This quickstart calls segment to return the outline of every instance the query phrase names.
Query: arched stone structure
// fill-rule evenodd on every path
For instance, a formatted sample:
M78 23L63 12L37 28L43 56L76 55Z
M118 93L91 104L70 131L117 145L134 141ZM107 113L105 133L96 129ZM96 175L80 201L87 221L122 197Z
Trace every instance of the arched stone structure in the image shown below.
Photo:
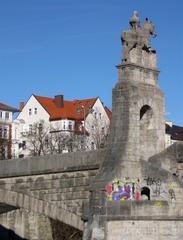
M3 189L0 189L0 202L3 203L19 208L21 208L31 212L34 212L38 214L41 214L53 219L58 220L64 223L72 226L80 230L83 230L83 223L80 216L78 216L75 214L66 210L66 209L56 206L54 203L41 200L32 197L24 194L7 190Z

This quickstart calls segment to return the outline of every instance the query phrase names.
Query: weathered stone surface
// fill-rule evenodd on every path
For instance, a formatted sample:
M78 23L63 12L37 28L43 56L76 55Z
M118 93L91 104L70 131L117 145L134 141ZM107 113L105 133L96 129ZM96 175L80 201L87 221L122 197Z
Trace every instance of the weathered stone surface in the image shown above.
M135 240L139 239L144 240L165 240L169 239L174 240L178 240L182 238L182 234L183 222L177 221L109 221L107 225L107 236L106 240L117 240L126 239Z

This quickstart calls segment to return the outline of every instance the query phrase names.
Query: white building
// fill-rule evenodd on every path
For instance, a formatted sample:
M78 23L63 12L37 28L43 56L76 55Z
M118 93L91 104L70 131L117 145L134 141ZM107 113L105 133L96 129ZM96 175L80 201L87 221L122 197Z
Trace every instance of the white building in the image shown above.
M12 137L12 129L13 113L18 112L19 110L2 103L0 103L0 159L10 159L11 157Z
M12 136L14 144L13 143L12 152L14 157L22 157L30 155L30 134L37 123L42 130L42 124L48 133L49 131L49 136L52 137L59 133L60 134L70 136L78 136L77 148L83 148L86 150L95 149L103 146L104 142L104 138L107 134L110 125L111 113L109 109L103 106L103 104L99 98L99 97L88 99L68 101L64 99L63 95L58 95L53 98L44 97L40 96L32 95L29 99L26 104L22 105L22 110L14 121L13 126L13 132ZM68 151L67 147L61 152ZM50 139L46 139L47 142Z
M176 142L182 142L183 140L183 127L175 125L170 121L166 121L165 124L165 148L169 147L172 144Z

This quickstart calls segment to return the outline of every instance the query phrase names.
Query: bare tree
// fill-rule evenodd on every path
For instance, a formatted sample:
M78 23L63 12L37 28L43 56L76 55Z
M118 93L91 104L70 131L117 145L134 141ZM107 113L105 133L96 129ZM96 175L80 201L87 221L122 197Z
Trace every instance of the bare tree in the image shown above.
M6 155L7 150L8 146L8 140L1 137L0 140L0 160L2 160L6 159L7 156Z
M50 141L49 144L53 151L53 152L51 151L50 153L63 153L64 151L68 152L72 152L73 145L72 144L73 141L71 133L65 132L67 131L63 131L54 128L50 131L50 135L49 137Z
M11 136L9 130L10 132L10 128L9 125L0 125L0 160L2 160L6 159L11 158L10 150L11 144Z
M45 121L40 121L40 122L33 124L29 130L28 134L27 135L26 147L30 153L31 156L36 156L45 155L49 153L50 153L50 149L52 149L52 146L50 146L51 143L49 133L49 127L43 122Z
M34 124L29 131L26 138L26 148L29 152L29 155L33 156L37 156L49 154L54 154L66 152L73 152L77 145L75 141L74 140L74 134L69 132L60 130L58 126L53 128L47 125L46 125L44 121L40 121L40 122Z
M110 130L110 126L108 122L103 118L99 119L98 117L94 116L92 116L92 117L89 122L88 121L86 128L87 126L87 130L89 133L89 139L91 146L92 149L98 149L103 148L105 147L107 143Z
M98 119L94 117L88 123L85 130L81 129L80 131L75 131L75 129L71 131L65 130L66 131L61 130L59 126L50 127L50 125L48 125L43 121L38 122L31 126L27 135L26 140L26 147L24 146L29 152L29 155L33 156L37 156L49 154L54 154L68 152L85 151L88 149L98 149L106 147L107 140L109 133L109 124L103 119Z

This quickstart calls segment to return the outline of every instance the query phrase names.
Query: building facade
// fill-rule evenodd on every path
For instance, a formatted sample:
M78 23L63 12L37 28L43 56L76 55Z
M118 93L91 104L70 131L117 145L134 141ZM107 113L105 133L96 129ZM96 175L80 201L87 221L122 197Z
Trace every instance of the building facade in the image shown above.
M178 142L182 142L183 140L183 127L175 125L170 121L166 121L165 124L165 146L166 148L173 144L173 143Z
M104 146L109 129L111 114L110 110L104 106L99 97L88 99L68 101L64 99L64 95L59 95L51 98L40 96L32 95L25 105L21 104L22 110L14 121L13 126L13 132L12 136L14 144L13 143L12 153L14 157L24 157L30 155L38 155L54 153L60 153L79 150L90 150L99 148Z
M12 156L11 151L12 153L12 131L13 113L20 111L18 109L14 108L2 103L0 103L0 160L6 159L10 159Z

